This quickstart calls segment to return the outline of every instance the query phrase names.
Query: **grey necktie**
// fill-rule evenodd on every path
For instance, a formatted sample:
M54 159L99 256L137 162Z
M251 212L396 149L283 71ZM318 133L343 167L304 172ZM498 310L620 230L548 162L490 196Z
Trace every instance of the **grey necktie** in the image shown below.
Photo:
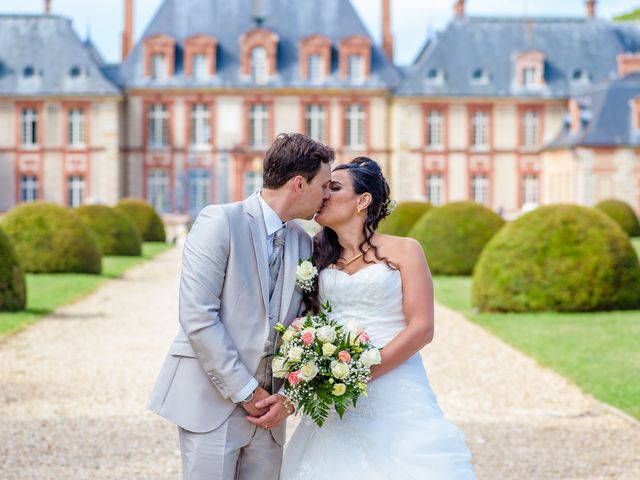
M269 262L270 285L269 286L269 298L271 299L277 280L278 274L282 265L285 239L285 229L284 226L275 232L273 238L273 250Z

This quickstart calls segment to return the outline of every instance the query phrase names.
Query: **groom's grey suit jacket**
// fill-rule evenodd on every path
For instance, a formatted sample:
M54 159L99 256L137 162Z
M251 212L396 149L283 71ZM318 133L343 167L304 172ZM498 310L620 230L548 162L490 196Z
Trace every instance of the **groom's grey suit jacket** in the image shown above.
M200 433L214 430L228 418L236 406L229 398L251 381L263 356L270 332L269 305L269 275L266 248L267 235L258 195L254 194L243 202L208 206L199 214L187 238L183 254L179 304L179 332L170 348L149 401L148 408L188 431ZM312 239L296 221L288 221L285 240L283 289L279 321L287 325L298 315L303 294L295 284L295 274L299 258L311 257ZM275 440L281 444L285 441L285 424L271 431ZM281 387L282 380L273 378L273 393Z

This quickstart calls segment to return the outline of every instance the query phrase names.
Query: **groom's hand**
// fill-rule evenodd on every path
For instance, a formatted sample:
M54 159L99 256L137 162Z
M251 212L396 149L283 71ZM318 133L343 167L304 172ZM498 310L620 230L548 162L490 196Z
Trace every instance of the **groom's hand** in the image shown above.
M264 407L258 407L256 404L261 401L269 398L270 394L264 389L258 386L254 391L252 400L248 402L243 402L242 406L248 414L252 417L260 417L267 413L268 409Z
M294 413L293 408L287 401L286 396L279 394L273 394L265 399L257 402L256 406L260 408L268 408L267 413L257 418L247 417L248 421L259 427L267 429L274 428L284 421L288 416Z

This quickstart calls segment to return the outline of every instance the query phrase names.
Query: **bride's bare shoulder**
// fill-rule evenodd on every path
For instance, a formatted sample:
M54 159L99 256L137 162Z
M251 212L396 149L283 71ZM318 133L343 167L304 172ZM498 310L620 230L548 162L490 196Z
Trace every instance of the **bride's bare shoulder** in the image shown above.
M408 237L402 237L384 234L376 234L374 245L378 248L379 254L386 257L392 262L400 266L409 262L413 262L424 258L424 253L419 242L412 238Z

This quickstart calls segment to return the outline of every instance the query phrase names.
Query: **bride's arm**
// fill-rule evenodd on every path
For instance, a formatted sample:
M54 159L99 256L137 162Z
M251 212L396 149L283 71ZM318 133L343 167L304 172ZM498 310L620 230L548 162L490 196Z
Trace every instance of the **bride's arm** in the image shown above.
M434 331L434 306L433 285L430 271L421 245L413 239L397 239L400 243L397 249L403 252L396 262L400 271L403 285L403 308L407 326L381 350L382 363L372 367L371 372L374 379L395 368L419 351L433 339Z

